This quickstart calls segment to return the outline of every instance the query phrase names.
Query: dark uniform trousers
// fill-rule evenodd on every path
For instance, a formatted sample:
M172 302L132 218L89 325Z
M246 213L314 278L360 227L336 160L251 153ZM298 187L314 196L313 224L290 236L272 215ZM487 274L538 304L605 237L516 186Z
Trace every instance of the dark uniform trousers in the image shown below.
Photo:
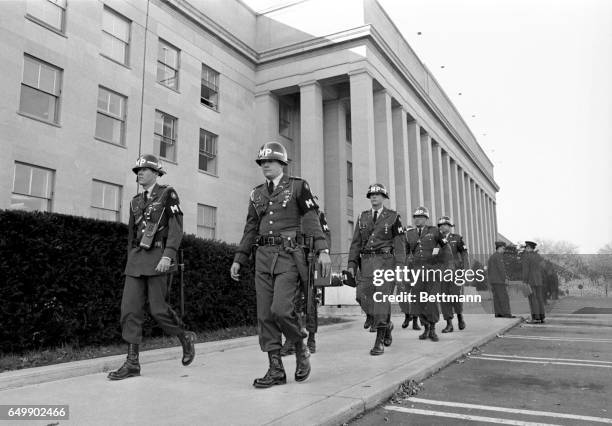
M163 185L155 184L150 190L150 197L146 201L142 193L134 197L130 204L130 214L128 228L128 251L126 267L124 272L126 276L121 307L121 316L122 336L125 341L132 344L140 344L142 340L142 329L145 305L148 299L151 315L168 335L177 335L183 332L183 325L179 318L166 302L168 273L159 273L155 268L163 256L174 259L182 238L182 212L180 208L178 196L173 188ZM148 223L160 223L150 249L142 249L139 245Z
M394 255L390 253L387 254L381 254L365 255L361 257L361 273L358 279L358 290L360 294L361 307L366 313L374 318L374 325L376 328L381 327L386 327L390 320L391 308L390 301L382 296L388 296L392 294L396 283L392 281L383 280L383 284L379 286L374 285L374 270L393 270L396 264Z
M414 315L418 316L423 320L433 323L438 323L440 316L440 312L438 302L424 301L421 300L421 295L425 296L436 295L441 292L441 284L438 279L439 269L431 265L414 264L414 268L419 269L423 266L422 272L413 288L413 294L415 294Z
M412 316L416 316L414 303L408 301L403 301L398 303L402 312L406 315ZM411 286L409 282L401 281L397 283L398 294L402 293L406 293L416 295L414 290L414 286Z
M442 272L444 276L447 271L453 271L453 275L456 270L465 268L469 263L467 255L467 249L461 235L454 233L448 233L444 236L447 240L447 244L441 248L441 255L443 268ZM453 317L453 311L458 315L463 313L463 302L455 301L440 302L443 318L450 321ZM441 290L444 295L459 296L463 294L463 286L456 285L454 282L448 282L443 280L441 283Z
M532 319L537 320L545 320L544 289L542 285L530 285L532 292L528 297Z
M358 218L349 252L348 267L359 271L357 278L356 298L364 311L374 319L374 327L378 328L387 327L390 321L391 306L387 296L393 294L395 286L395 280L385 280L384 276L379 278L382 282L380 286L374 285L374 274L375 270L382 271L393 270L398 266L402 266L405 261L405 244L404 231L400 217L395 211L383 207L378 214L377 220L374 221L372 210L363 211Z
M165 332L170 335L179 335L182 331L182 323L177 315L166 302L167 286L167 274L153 276L142 276L136 277L130 276L126 276L121 307L121 314L122 336L126 342L134 344L140 344L142 340L142 327L145 317L144 312L147 295L149 303L151 315Z
M267 352L281 349L281 333L290 341L297 341L306 337L300 325L295 303L300 294L299 272L292 253L287 252L282 246L260 246L256 252L256 260L255 277L257 308L258 329L259 341L262 351Z
M505 283L491 283L492 291L493 295L493 299L494 315L510 315L511 313L509 298L507 291L507 287Z

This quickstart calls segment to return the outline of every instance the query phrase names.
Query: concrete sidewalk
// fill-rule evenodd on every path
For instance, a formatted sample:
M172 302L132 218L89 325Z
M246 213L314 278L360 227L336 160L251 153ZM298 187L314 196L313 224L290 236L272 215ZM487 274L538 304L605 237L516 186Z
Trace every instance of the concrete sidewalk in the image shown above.
M181 367L179 359L181 349L173 348L171 358L148 363L155 357L154 351L141 353L142 376L117 382L108 381L105 373L88 374L48 382L15 387L15 373L11 378L13 387L0 390L0 404L69 404L70 420L59 421L59 424L98 425L118 424L125 425L227 425L300 425L315 424L338 425L375 406L391 396L400 384L407 379L422 380L476 346L481 345L519 323L520 319L495 319L491 314L466 315L467 329L449 334L440 334L440 343L418 340L419 332L400 328L402 317L394 316L395 329L393 345L381 356L373 357L369 354L375 335L362 329L363 317L357 315L352 323L322 327L318 340L318 352L312 356L313 373L305 383L296 383L293 379L295 357L283 358L288 375L288 384L267 389L256 389L251 386L253 378L262 376L267 368L267 356L259 350L256 337L242 338L235 341L198 344L196 360L190 367ZM56 366L58 375L63 368L69 375L74 374L73 362ZM121 358L112 364L114 369L122 362ZM50 424L49 420L29 424ZM5 376L4 372L0 377L0 389ZM29 422L17 421L18 426Z

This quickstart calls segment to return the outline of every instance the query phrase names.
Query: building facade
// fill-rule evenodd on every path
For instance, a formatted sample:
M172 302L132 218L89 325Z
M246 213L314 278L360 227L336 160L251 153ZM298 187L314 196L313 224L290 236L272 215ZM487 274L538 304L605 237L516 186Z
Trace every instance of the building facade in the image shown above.
M493 165L454 106L376 0L294 1L256 12L238 0L23 0L0 2L0 46L3 52L0 109L0 208L36 209L127 222L129 201L138 189L130 167L141 152L160 156L168 173L159 182L174 185L181 198L186 232L236 243L242 234L250 189L263 180L254 159L262 142L277 139L287 147L291 161L288 172L308 180L329 218L333 253L347 253L356 215L370 206L364 192L373 181L383 183L391 192L390 207L398 210L406 224L419 204L429 207L434 221L443 214L451 216L474 256L483 258L491 252L497 231L495 194L499 189L493 178ZM341 303L353 302L340 290L333 290L327 298ZM319 20L302 19L324 9Z

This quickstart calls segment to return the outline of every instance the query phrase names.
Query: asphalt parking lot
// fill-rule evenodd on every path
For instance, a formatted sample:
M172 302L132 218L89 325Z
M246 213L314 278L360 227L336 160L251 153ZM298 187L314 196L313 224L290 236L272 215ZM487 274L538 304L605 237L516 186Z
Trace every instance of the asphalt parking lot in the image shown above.
M500 337L473 351L469 356L459 359L423 382L421 388L415 396L394 403L388 402L354 420L350 425L461 425L496 424L529 425L543 424L570 425L612 424L612 315L607 314L612 301L580 299L562 302L549 316L544 325L521 324Z

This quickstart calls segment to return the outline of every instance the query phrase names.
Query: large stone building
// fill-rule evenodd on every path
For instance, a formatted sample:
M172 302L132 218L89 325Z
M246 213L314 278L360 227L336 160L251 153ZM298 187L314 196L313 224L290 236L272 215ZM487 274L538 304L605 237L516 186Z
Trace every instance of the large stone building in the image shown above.
M250 189L263 178L253 160L262 142L277 139L287 146L292 161L288 172L307 178L329 217L334 252L347 252L356 215L370 205L364 195L370 182L385 183L391 194L390 207L399 210L405 222L410 222L410 212L420 204L430 208L433 218L449 214L475 255L490 253L497 232L493 167L459 113L376 0L294 1L256 12L238 0L24 0L0 2L1 93L0 106L0 208L30 208L114 220L127 221L129 201L138 189L130 169L140 152L161 155L168 173L160 182L172 184L180 194L186 232L236 243L242 234Z

